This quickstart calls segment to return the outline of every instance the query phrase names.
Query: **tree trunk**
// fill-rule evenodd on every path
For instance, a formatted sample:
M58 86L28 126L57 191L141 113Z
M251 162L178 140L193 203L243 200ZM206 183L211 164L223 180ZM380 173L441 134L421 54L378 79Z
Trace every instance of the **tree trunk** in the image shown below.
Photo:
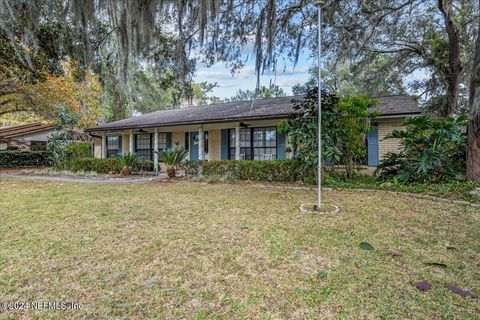
M121 94L119 91L117 86L115 86L114 89L114 121L122 120L123 118L123 103Z
M442 117L447 117L453 114L456 110L459 91L460 75L461 75L462 67L460 59L460 47L459 32L454 19L453 8L453 0L438 0L438 6L444 17L446 30L448 35L448 65L445 69L446 74L445 76L447 83L447 101L441 113Z
M468 125L468 138L467 161L467 170L466 175L469 180L480 181L480 116L477 116L475 121L473 118Z
M470 81L469 100L469 104L471 115L468 127L468 137L467 160L467 178L471 180L480 181L480 20L479 22L474 54L472 71ZM480 10L480 0L479 1L479 12Z

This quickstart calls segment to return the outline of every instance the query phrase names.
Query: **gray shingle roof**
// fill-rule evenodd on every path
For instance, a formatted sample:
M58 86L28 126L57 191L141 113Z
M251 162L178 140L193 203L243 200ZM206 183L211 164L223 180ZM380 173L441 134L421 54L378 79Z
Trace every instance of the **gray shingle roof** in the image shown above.
M133 117L126 119L87 129L85 131L104 131L135 128L208 123L236 121L259 119L275 119L286 118L289 114L293 112L293 105L292 101L302 99L303 96L291 96L285 97L259 100L222 103L199 107L193 107L170 110L164 110ZM397 115L421 113L416 103L410 96L404 95L388 96L375 98L380 102L373 109L379 111L384 115Z
M18 136L35 133L44 131L49 130L53 130L55 126L51 126L43 125L39 123L31 123L33 124L21 125L13 126L0 128L0 139L6 139Z

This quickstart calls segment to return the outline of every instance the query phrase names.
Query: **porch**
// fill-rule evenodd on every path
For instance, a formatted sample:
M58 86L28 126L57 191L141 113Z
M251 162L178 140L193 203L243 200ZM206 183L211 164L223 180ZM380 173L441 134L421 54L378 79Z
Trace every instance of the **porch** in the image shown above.
M213 123L193 125L148 127L127 129L107 132L100 132L94 142L94 157L106 158L129 152L137 154L144 160L152 160L155 173L162 164L156 151L160 152L176 148L185 148L188 152L188 160L273 160L290 158L291 154L287 150L287 140L285 134L278 132L278 125L281 120L256 120L258 121Z

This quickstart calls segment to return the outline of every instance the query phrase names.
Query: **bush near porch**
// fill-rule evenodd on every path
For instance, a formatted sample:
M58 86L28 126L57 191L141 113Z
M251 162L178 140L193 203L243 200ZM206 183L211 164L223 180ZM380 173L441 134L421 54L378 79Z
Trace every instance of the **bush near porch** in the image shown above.
M75 172L83 171L84 172L93 172L105 174L112 173L120 173L122 169L121 165L116 158L108 158L104 159L98 158L92 158L88 157L86 158L78 158L72 159L65 161L60 165L61 169L70 171ZM137 164L133 165L131 171L133 172L148 171L152 171L153 162L149 161L141 161Z
M239 160L229 160L227 161L189 161L185 163L184 168L188 173L193 174L199 173L204 176L212 176L229 177L233 179L246 180L280 181L281 182L294 182L302 179L306 176L302 171L297 161L293 160L281 160L265 161L255 160L251 161Z
M50 157L52 153L45 151L17 151L8 150L6 151L0 151L0 167L10 167L37 166L46 166L51 165Z

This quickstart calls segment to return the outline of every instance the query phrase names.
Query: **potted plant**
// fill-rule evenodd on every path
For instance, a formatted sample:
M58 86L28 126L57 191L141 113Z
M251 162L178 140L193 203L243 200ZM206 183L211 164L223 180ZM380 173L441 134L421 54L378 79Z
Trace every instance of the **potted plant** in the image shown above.
M160 152L161 151L156 151L156 152L159 156L160 160L165 164L167 170L167 174L169 178L173 178L176 176L177 166L184 161L188 153L188 151L182 148L177 149L164 151Z
M124 153L126 154L116 156L116 160L117 160L122 169L121 173L123 174L121 175L127 176L131 173L130 172L131 167L139 162L139 158L138 155L130 153Z

